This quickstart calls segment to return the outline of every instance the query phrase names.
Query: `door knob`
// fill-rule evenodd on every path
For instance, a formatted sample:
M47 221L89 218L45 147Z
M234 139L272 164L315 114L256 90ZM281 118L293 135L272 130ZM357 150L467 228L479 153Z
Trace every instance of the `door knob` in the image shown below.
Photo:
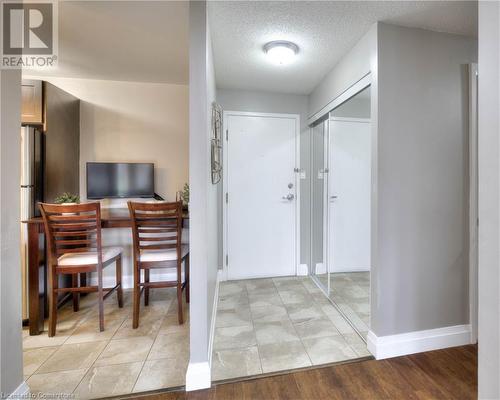
M290 194L286 194L288 195L282 197L283 200L287 200L290 201L294 199L294 194L288 193Z

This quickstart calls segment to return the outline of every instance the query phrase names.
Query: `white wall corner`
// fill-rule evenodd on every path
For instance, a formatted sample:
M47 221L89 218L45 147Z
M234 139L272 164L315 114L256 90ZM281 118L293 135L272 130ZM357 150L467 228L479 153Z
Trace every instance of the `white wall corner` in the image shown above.
M210 388L211 384L211 370L209 362L189 363L187 370L186 377L186 391L192 391Z
M471 342L471 325L458 325L453 326L394 335L378 337L370 330L367 338L367 347L377 360L423 352L470 344Z
M24 380L16 389L15 391L8 396L8 399L24 399L29 398L30 390L30 389L28 385Z
M299 276L307 276L308 274L308 265L306 264L300 264L298 265L297 274Z

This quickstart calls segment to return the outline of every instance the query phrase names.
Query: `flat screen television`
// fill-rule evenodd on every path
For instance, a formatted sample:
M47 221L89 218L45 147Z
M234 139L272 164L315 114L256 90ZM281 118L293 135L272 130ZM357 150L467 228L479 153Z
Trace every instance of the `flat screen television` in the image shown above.
M115 198L154 197L154 164L150 163L122 163L100 162L87 162L87 199Z

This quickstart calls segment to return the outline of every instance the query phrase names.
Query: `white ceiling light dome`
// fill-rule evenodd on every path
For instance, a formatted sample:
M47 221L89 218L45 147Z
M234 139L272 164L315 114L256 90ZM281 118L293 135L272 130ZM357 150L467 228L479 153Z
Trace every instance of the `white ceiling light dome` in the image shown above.
M280 65L286 65L290 64L295 61L296 56L299 50L299 48L295 43L287 41L273 41L264 45L264 51L268 58L273 64Z

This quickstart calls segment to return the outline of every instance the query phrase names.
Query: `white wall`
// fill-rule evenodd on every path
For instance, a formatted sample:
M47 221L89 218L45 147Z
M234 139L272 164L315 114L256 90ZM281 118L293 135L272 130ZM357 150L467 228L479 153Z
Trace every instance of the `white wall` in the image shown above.
M304 95L298 95L266 92L224 89L217 89L217 101L226 111L232 111L273 113L296 114L300 115L301 134L300 141L300 168L304 170L306 174L305 179L301 180L300 194L301 200L301 215L300 219L301 237L300 262L303 264L309 264L310 256L310 158L310 131L307 125L308 109L308 96Z
M1 247L0 264L0 307L1 311L0 326L0 393L7 396L16 390L23 382L22 350L21 287L20 248L20 193L19 189L20 177L20 126L21 104L21 70L2 70L0 74L0 132L1 136L0 145L0 206L1 210L0 219L1 230L0 243Z
M468 105L467 81L463 64L477 61L477 40L460 36L382 24L378 26L378 112L375 174L376 184L375 205L376 221L371 234L379 240L372 241L372 270L371 329L378 337L450 326L468 324L468 229L467 225Z
M478 314L479 326L478 366L479 372L479 399L500 399L500 274L499 270L500 258L499 250L500 236L500 162L500 118L499 114L500 104L500 62L499 58L500 40L500 3L480 1L479 6L479 125L479 260L479 310Z
M215 80L206 2L200 1L190 3L190 81L189 96L190 114L189 143L190 155L189 162L191 195L190 208L190 252L191 272L190 335L190 360L186 377L186 390L193 390L209 387L211 383L211 374L210 369L211 355L210 340L214 318L213 307L216 296L218 265L218 223L219 219L218 186L212 184L210 167L211 105L215 98Z

